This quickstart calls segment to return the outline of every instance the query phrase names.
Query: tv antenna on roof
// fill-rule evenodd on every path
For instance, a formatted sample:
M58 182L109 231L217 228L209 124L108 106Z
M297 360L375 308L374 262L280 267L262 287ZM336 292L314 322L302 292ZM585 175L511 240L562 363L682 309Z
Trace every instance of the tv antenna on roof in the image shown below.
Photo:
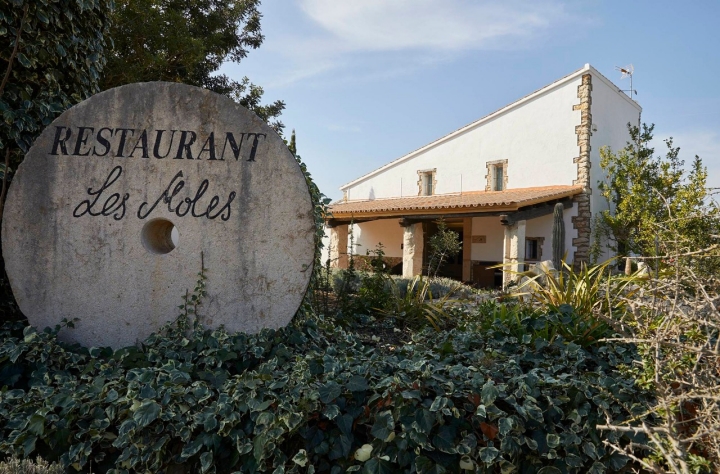
M617 67L616 65L616 70L622 72L621 79L630 78L630 90L621 90L624 92L629 92L631 99L633 93L637 96L637 91L633 89L633 78L634 68L632 64L624 67Z

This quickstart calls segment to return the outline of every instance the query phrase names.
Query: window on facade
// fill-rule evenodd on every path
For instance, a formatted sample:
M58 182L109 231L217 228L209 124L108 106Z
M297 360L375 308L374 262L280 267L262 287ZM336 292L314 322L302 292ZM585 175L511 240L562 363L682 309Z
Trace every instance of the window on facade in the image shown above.
M424 194L427 195L432 195L433 193L433 178L432 173L427 173L423 176L424 186Z
M508 159L498 160L486 162L487 175L485 176L486 180L486 184L485 191L501 191L506 190L508 178Z
M526 238L525 245L525 260L541 260L541 250L542 244L541 239L537 238Z
M494 166L494 191L500 191L504 190L504 166L501 164Z
M419 187L419 195L424 195L429 196L434 194L435 174L435 170L429 170L427 171L418 171L419 179L418 183Z

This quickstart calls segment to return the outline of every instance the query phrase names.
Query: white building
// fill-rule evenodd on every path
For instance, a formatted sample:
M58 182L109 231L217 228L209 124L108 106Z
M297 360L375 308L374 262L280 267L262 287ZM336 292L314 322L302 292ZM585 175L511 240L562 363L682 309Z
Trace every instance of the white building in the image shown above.
M588 261L591 242L591 225L594 215L608 205L596 188L601 176L599 149L606 145L618 151L629 140L628 123L638 125L641 107L590 65L546 86L519 100L341 187L345 197L331 206L332 215L327 222L330 233L330 256L335 266L347 266L348 226L353 221L353 236L362 256L381 242L389 262L402 270L404 276L419 275L427 259L427 240L439 217L459 233L463 243L460 258L446 266L447 275L484 286L498 286L498 272L486 268L495 264L546 260L552 257L552 211L556 202L565 204L566 249L569 261L577 263Z

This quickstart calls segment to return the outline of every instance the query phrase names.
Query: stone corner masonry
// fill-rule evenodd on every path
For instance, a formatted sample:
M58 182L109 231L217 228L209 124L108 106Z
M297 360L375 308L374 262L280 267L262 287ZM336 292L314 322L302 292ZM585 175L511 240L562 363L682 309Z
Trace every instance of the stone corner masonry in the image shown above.
M591 148L590 141L592 121L591 107L592 99L592 74L584 74L578 87L577 96L581 102L573 106L573 110L578 110L581 114L580 125L576 126L577 144L579 148L579 155L573 159L577 166L577 178L572 184L584 186L583 192L575 196L574 200L578 206L578 214L572 218L573 227L578 234L571 242L576 248L573 259L575 266L589 261L591 233L591 216L590 195L592 191L590 180L590 170L591 166L590 155Z

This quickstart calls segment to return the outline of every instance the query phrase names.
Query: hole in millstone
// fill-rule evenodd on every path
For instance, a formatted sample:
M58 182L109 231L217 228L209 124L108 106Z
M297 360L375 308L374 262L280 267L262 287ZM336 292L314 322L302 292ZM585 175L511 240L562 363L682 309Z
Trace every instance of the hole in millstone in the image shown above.
M166 219L160 218L156 218L146 223L141 232L141 240L145 248L149 251L156 254L166 254L175 249L179 241L179 232L172 222Z

